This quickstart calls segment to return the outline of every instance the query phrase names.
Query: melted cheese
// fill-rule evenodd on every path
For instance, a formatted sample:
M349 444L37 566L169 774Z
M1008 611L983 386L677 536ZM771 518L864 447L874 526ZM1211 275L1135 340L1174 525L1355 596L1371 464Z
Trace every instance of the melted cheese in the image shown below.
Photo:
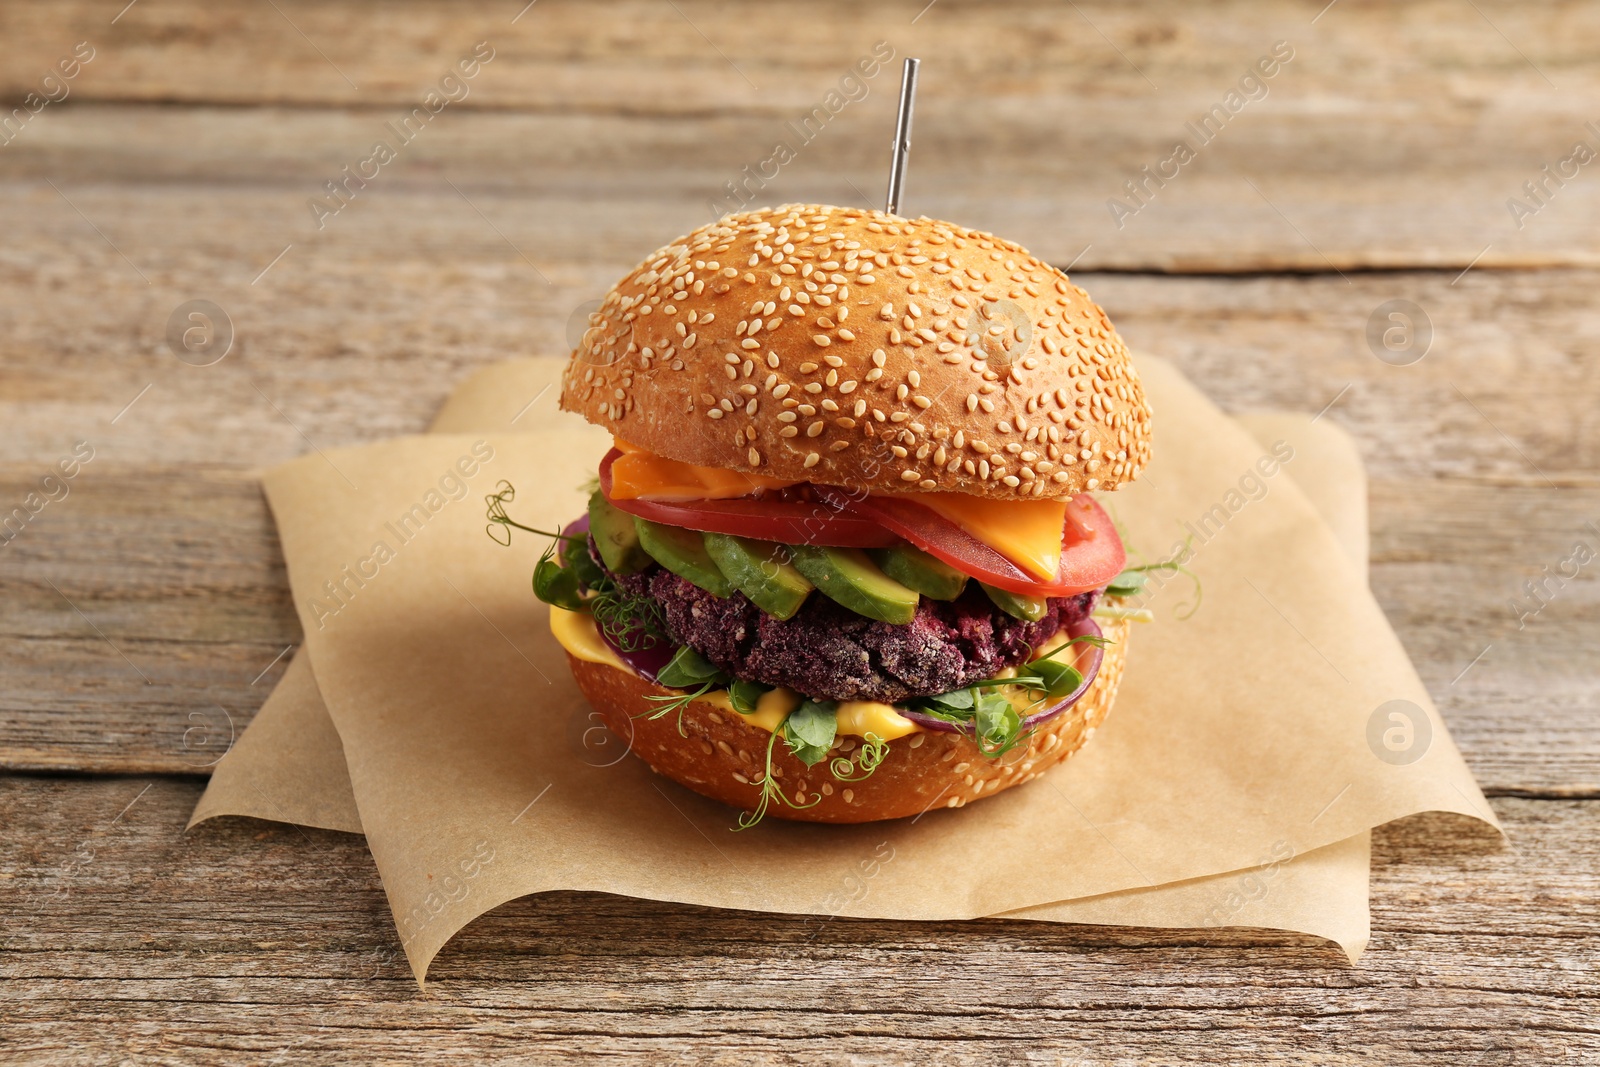
M1030 573L1044 579L1054 579L1058 574L1067 505L1066 500L993 500L957 493L918 493L912 499L957 525Z
M551 631L558 643L575 658L634 673L601 637L591 615L550 606ZM869 731L886 741L922 730L919 725L901 715L891 704L867 701L840 702L837 709L837 734L865 737ZM734 708L726 689L712 690L699 699L729 714L739 715L745 722L771 733L801 704L802 697L791 690L780 687L765 692L759 699L754 714L743 715Z
M612 648L602 638L590 614L586 612L575 612L551 605L550 610L550 624L553 636L568 653L580 660L609 666L625 671L632 671Z
M640 499L658 501L681 501L746 497L759 490L784 488L796 483L757 474L695 465L674 460L645 451L616 439L615 444L621 453L612 464L610 495L612 499Z
M892 740L922 730L921 726L900 714L894 706L885 703L872 701L846 701L839 704L837 708L838 733L865 737L869 732L886 741Z

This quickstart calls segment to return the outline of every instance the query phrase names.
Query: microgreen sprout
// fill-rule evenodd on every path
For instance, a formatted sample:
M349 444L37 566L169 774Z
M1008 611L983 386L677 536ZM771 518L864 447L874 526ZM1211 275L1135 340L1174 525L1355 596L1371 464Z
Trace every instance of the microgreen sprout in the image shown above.
M1203 591L1200 577L1182 562L1191 556L1192 534L1182 549L1169 559L1126 568L1108 583L1105 594L1114 597L1132 597L1144 591L1149 573L1156 572L1180 573L1190 578L1194 584L1194 601L1192 605L1180 604L1177 619L1186 620L1194 615L1200 607Z
M854 760L841 756L836 758L830 762L830 770L835 780L842 782L859 782L871 776L887 756L889 743L874 733L868 732L865 736L859 753Z
M736 711L743 715L751 715L756 713L760 699L771 688L758 682L746 680L735 680L729 687L729 695L730 701Z
M832 701L807 698L784 720L781 729L792 754L810 768L825 759L837 735L837 704Z
M486 531L493 540L504 546L509 546L513 528L563 541L586 540L586 537L542 530L519 523L509 517L505 505L515 499L515 488L508 482L503 480L497 484L495 492L485 497L487 506L486 517L488 521Z
M735 831L747 830L760 823L774 799L800 811L821 802L821 793L816 794L810 802L802 803L793 802L784 794L773 773L773 757L774 747L782 731L781 727L770 735L765 756L765 769L761 780L758 784L760 791L757 805L753 811L743 813L739 816Z
M656 720L674 712L678 715L677 725L680 736L687 737L682 718L682 711L690 704L715 689L727 685L729 680L727 675L689 646L682 646L668 663L658 672L656 680L660 685L670 688L688 690L682 693L653 695L645 698L657 706L636 716Z
M486 499L489 537L505 547L509 545L513 528L553 539L535 565L532 582L534 594L545 603L570 611L588 610L603 633L623 651L630 652L645 648L666 636L660 605L652 598L628 592L590 556L588 533L571 534L538 529L511 519L505 505L515 499L515 488L503 480Z

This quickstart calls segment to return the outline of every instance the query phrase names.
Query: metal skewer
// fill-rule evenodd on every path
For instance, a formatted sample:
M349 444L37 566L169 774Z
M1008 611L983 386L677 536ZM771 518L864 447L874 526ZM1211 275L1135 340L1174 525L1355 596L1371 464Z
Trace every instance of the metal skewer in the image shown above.
M903 182L907 159L911 145L911 136L914 105L920 59L908 57L904 62L898 115L897 119L887 197L886 212L891 215L898 214L903 188Z

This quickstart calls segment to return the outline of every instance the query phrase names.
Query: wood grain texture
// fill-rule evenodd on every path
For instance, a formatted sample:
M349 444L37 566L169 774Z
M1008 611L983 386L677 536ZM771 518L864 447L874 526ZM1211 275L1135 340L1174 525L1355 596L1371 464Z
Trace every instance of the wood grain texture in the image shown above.
M868 5L798 0L759 4L541 1L514 24L515 4L203 3L136 4L112 26L109 2L9 6L0 13L0 95L20 100L79 39L98 49L61 104L47 106L0 154L0 172L59 180L184 178L291 186L295 221L310 221L303 202L360 157L478 40L491 42L496 57L376 182L386 196L444 173L463 187L558 199L568 213L600 198L653 206L649 231L683 232L709 216L705 204L788 141L798 155L757 191L762 201L879 202L895 92L893 63L804 144L790 132L879 41L925 60L908 203L914 209L1014 236L1046 258L1092 268L1229 271L1600 264L1600 185L1580 169L1531 217L1513 218L1506 201L1567 156L1600 113L1600 16L1590 4L1485 5L1464 15L1456 0L1395 4L1342 3L1312 24L1321 4L1284 0L1191 7L1171 0L1133 4L951 1ZM1295 55L1209 144L1188 131L1281 39ZM1198 154L1134 216L1117 225L1107 204L1182 139Z
M1592 870L1600 839L1600 805L1566 801L1496 800L1513 845L1503 849L1466 820L1422 817L1378 831L1374 842L1373 946L1358 968L1345 965L1336 949L1307 937L1262 932L1125 930L994 921L916 924L769 916L564 892L513 902L474 924L440 956L425 995L409 979L371 862L359 837L232 820L180 832L199 787L186 781L127 779L90 782L0 779L0 907L18 917L0 954L0 1037L29 1063L184 1063L250 1056L254 1062L334 1063L374 1058L561 1062L857 1062L1107 1064L1233 1062L1410 1063L1582 1063L1600 1055L1600 925L1592 908Z

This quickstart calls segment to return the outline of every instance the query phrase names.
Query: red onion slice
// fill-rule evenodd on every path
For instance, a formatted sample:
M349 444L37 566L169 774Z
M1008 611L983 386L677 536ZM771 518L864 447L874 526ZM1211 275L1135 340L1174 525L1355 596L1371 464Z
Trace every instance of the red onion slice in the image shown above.
M1082 698L1094 682L1103 659L1103 650L1095 643L1089 645L1087 663L1083 664L1081 655L1077 665L1083 676L1080 686L1072 693L1046 708L1027 716L1022 723L1024 729L1031 729L1061 714ZM961 733L970 737L974 735L974 725L956 723L907 707L899 707L898 712L906 718L932 731ZM1072 638L1090 637L1099 638L1103 634L1090 614L1065 628L1067 635Z
M1095 680L1103 659L1104 651L1097 641L1088 644L1087 663L1077 667L1084 676L1080 686L1069 695L1050 707L1034 713L1023 720L1023 728L1030 729L1064 712L1084 696ZM1103 634L1091 614L1066 628L1069 638L1102 638ZM1080 653L1079 664L1083 663L1083 657Z
M574 537L580 535L587 535L590 528L589 515L585 513L562 529L562 534L566 537Z
M597 624L596 628L602 639L618 656L629 667L652 683L656 682L659 672L667 666L679 648L669 642L643 634L641 640L648 643L631 650L622 648L605 629Z

